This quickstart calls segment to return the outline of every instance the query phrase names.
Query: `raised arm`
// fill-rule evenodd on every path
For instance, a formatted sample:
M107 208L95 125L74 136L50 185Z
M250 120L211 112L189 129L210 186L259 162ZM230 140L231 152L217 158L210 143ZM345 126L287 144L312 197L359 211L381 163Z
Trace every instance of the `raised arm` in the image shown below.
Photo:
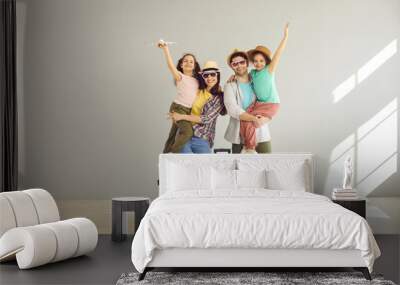
M268 66L268 69L270 73L273 73L275 71L278 64L280 60L281 55L286 45L286 44L288 37L289 24L287 23L284 30L284 36L279 45L272 58L271 62Z
M158 47L162 49L164 53L167 63L167 65L173 76L176 81L177 81L181 80L181 76L180 73L175 66L170 53L168 46L164 41L160 40L158 44Z

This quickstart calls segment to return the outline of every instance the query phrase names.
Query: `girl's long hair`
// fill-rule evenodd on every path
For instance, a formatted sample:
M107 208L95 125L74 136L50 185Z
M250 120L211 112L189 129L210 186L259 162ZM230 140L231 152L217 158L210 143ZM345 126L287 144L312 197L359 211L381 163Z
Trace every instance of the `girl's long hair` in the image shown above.
M193 54L189 53L185 53L178 61L177 66L176 65L177 70L183 73L182 65L183 61L187 55L193 57L194 61L194 66L193 75L191 75L197 79L198 79L198 76L201 70L200 66L196 58Z
M265 54L261 52L257 52L257 51L253 53L252 56L251 61L254 62L254 56L258 54L260 54L264 59L266 63L266 67L267 66L271 63L271 58Z

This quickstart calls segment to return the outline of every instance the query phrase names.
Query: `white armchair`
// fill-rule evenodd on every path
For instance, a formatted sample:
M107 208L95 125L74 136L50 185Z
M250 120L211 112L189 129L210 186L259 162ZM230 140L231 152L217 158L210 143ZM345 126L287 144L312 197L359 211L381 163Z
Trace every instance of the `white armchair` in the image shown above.
M4 192L0 193L0 262L16 258L18 265L20 269L26 269L82 255L94 250L97 244L98 236L97 228L93 222L85 218L77 218L60 221L59 211L54 199L46 190L40 189L30 189L22 191Z

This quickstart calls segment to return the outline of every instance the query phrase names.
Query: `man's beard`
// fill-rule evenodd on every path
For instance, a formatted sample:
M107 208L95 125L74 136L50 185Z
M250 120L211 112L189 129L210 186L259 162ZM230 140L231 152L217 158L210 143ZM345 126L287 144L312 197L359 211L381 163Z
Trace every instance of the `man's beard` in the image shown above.
M236 75L239 76L243 76L247 74L247 72L248 74L247 69L243 70L243 71L239 73L240 72L236 72Z

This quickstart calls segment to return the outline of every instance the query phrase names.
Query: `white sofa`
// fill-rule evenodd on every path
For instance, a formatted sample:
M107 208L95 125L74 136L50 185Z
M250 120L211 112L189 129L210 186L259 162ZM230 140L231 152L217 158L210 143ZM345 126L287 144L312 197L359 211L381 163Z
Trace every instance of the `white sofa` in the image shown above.
M93 222L85 218L76 218L60 221L59 211L54 199L47 190L39 189L28 189L30 190L5 192L0 193L0 262L16 259L20 269L26 269L83 255L95 249L97 244L98 236L97 228Z

